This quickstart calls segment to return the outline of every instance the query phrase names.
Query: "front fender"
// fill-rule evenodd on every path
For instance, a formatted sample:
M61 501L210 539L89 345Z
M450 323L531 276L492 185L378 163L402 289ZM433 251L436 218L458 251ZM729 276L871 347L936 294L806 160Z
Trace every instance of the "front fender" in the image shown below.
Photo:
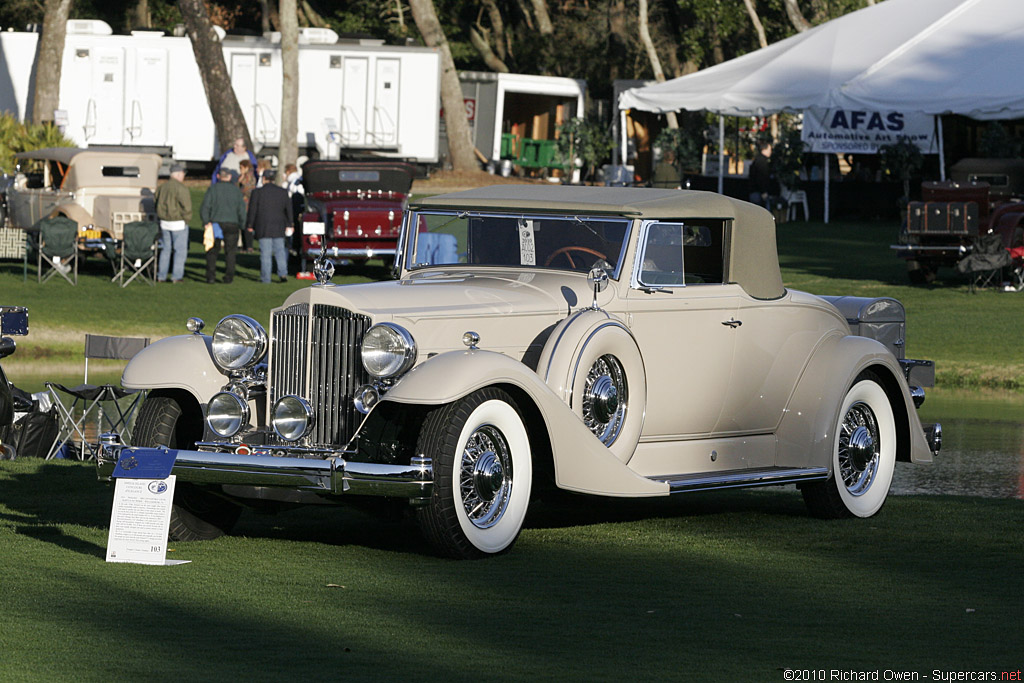
M834 335L823 340L804 370L789 402L777 433L778 441L777 465L784 467L806 467L833 466L831 460L839 409L845 394L859 374L869 368L879 374L891 401L898 428L899 447L896 459L918 463L932 462L932 455L898 361L886 347L874 340L864 337Z
M486 386L511 385L519 389L529 397L542 417L553 455L556 483L560 488L589 494L613 496L651 496L666 495L670 492L667 484L650 480L633 472L599 441L558 395L532 370L522 363L499 353L482 350L466 350L443 353L422 363L409 372L384 396L382 400L406 404L439 406L452 402Z
M200 404L206 404L212 396L218 392L227 380L213 362L210 350L212 337L192 334L165 338L152 343L133 357L124 370L121 382L126 388L141 389L176 388L184 389L193 395Z

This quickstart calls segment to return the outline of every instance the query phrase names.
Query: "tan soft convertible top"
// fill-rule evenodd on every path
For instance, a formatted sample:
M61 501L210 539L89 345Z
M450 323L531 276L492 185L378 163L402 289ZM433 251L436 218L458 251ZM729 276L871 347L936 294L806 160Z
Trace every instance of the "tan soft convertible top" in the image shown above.
M783 296L785 291L779 270L774 219L768 211L752 204L710 192L648 188L620 188L572 186L498 185L424 198L412 203L411 208L453 209L621 215L636 219L667 220L702 218L720 218L733 220L733 227L729 258L729 281L738 283L751 296L760 299L774 299Z

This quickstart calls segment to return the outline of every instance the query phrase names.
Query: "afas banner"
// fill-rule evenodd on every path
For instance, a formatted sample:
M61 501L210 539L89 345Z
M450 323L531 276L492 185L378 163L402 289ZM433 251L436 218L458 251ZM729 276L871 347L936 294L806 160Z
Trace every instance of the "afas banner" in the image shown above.
M938 153L938 145L934 133L934 121L931 115L893 111L883 112L837 109L810 109L803 112L802 139L808 151L823 153L839 153L872 154L877 153L880 146L896 143L902 138L908 138L918 146L923 154Z

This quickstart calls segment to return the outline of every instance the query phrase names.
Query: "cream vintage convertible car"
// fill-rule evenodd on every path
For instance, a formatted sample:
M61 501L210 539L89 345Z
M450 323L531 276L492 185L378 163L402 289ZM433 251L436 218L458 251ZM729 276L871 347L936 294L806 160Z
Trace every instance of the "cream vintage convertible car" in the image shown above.
M188 321L192 333L155 342L129 362L122 379L124 386L148 390L130 448L108 434L97 469L107 479L120 458L136 463L170 454L178 483L170 533L179 540L215 537L231 528L242 506L272 508L298 503L344 503L378 497L411 507L426 537L444 554L464 558L500 553L513 546L533 495L549 486L590 496L651 497L696 490L797 483L812 513L826 517L875 515L886 499L896 460L929 463L942 441L939 425L922 426L915 410L935 372L928 361L903 360L904 310L894 299L824 298L784 288L780 274L772 215L757 206L710 193L632 188L501 186L432 197L413 204L405 215L394 281L342 286L330 284L332 265L317 263L318 284L295 293L270 314L269 331L247 315L228 315L208 337L198 319Z

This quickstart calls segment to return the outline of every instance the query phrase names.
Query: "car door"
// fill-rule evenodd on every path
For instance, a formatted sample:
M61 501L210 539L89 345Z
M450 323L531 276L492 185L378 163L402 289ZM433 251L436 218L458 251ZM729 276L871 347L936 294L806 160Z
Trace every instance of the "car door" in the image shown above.
M627 321L643 354L648 390L643 438L670 440L710 435L718 422L731 377L736 335L734 320L741 290L735 285L723 284L726 220L691 222L652 221L643 223L627 301Z

